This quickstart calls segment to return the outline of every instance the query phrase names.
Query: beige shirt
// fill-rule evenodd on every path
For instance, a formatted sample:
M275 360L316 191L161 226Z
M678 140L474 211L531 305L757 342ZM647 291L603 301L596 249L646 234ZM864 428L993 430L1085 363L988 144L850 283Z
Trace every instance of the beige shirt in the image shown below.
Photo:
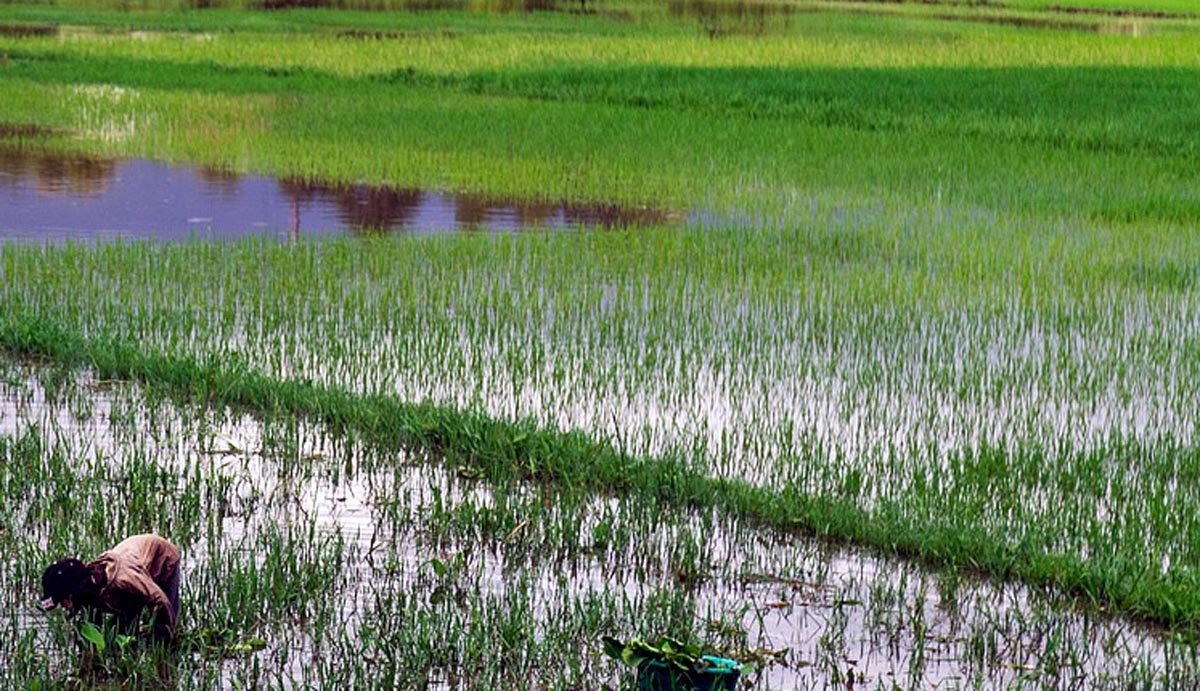
M155 611L156 624L163 625L170 631L174 630L176 613L164 589L173 578L177 578L180 556L179 550L168 541L154 534L143 534L127 538L91 562L92 566L103 565L107 581L98 598L100 607L104 610L119 616L134 618L145 607L149 606Z

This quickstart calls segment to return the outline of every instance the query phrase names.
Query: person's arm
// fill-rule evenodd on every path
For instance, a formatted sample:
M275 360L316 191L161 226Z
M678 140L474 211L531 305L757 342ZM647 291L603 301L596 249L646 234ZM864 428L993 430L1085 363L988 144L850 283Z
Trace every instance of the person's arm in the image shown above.
M129 582L122 585L122 589L135 594L141 598L144 604L152 609L154 616L154 633L156 637L169 638L173 636L175 628L175 612L166 594L153 580L143 573L138 573L129 575Z

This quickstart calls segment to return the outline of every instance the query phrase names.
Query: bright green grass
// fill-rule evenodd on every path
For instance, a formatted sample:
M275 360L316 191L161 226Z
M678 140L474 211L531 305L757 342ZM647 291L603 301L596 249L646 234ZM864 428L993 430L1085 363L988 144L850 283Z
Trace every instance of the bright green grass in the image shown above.
M241 170L458 188L501 193L768 213L782 195L864 199L896 195L918 206L935 197L1000 210L1083 214L1104 219L1192 220L1198 214L1195 133L1187 114L1195 110L1198 34L1143 39L964 25L925 20L800 14L784 34L711 40L687 22L634 24L593 16L572 21L559 14L504 16L485 21L442 15L389 15L386 24L416 36L385 41L341 39L322 34L222 31L197 35L76 33L60 38L2 39L4 120L60 126L82 138L70 146L205 162ZM215 23L233 28L260 15L232 13ZM311 30L319 13L296 13ZM361 15L369 26L381 26L377 15Z
M1195 16L1197 7L1188 0L1065 0L1061 2L1050 0L990 0L980 3L969 0L947 0L931 3L926 0L902 0L890 3L865 0L751 0L747 2L735 0L713 0L652 3L616 0L587 0L586 7L595 12L620 16L654 16L667 9L699 11L716 14L731 14L757 8L773 9L788 8L852 11L855 5L882 12L888 3L904 5L903 10L945 13L964 7L977 11L981 8L992 12L1016 9L1030 9L1070 15L1080 10L1135 13L1167 13ZM558 11L575 11L581 6L578 0L436 0L429 2L406 0L327 0L319 4L322 8L379 11L401 11L415 9L422 12L445 10L464 10L478 14L519 14L531 8L537 11L554 8ZM203 2L180 0L48 0L41 2L10 2L6 4L26 4L49 8L61 8L76 12L119 9L124 12L195 10L202 6L208 9L254 9L269 5L287 3L267 0L207 0Z

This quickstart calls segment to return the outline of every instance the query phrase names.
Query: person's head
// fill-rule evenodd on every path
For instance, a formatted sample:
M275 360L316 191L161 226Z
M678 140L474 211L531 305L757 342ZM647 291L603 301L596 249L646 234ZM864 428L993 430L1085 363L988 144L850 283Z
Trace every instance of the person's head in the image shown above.
M90 584L91 576L91 569L79 559L65 558L52 563L44 572L42 578L43 599L42 604L43 608L48 610L60 605L71 611L78 606L82 595Z

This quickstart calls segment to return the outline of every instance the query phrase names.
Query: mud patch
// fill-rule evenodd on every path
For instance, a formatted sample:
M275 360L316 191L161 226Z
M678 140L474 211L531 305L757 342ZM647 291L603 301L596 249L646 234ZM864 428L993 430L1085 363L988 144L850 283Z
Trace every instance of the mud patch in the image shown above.
M64 130L37 124L27 123L8 123L0 122L0 139L19 139L23 138L34 139L34 138L41 139L65 134Z
M557 11L561 9L555 0L431 0L369 0L355 4L356 9L382 11L432 12L445 11L466 11L488 13L503 13L549 11ZM258 9L273 10L324 8L342 8L343 3L332 0L258 0L252 4ZM564 6L579 6L575 2ZM213 0L195 0L202 2L213 2Z
M910 16L930 20L1010 26L1024 28L1140 36L1150 32L1149 20L1185 19L1192 15L1152 10L1087 8L1067 5L1053 5L1037 10L1024 10L1005 3L981 0L844 0L840 3L795 5L765 0L670 0L667 6L670 16L695 18L711 38L730 36L763 36L787 31L791 26L791 17L801 14L851 13L861 15L893 17L910 15L898 11L898 6L907 5L930 7L932 11Z
M707 0L669 0L668 13L675 17L691 17L698 21L702 30L711 38L719 38L727 36L763 36L787 30L791 25L791 18L799 10L794 6L767 2Z
M940 13L930 15L930 18L942 21L1011 26L1025 28L1057 30L1094 32L1100 30L1101 25L1095 22L1067 20L1027 16L985 15L981 14L975 15Z
M356 29L339 30L333 34L338 38L357 40L372 41L401 40L427 38L455 38L459 36L458 32L449 29L438 31L409 31Z
M1193 14L1166 12L1168 11L1121 8L1106 8L1084 7L1065 5L1050 5L1045 8L1046 11L1064 14L1092 15L1114 17L1152 19L1181 19L1193 17Z
M33 24L10 24L0 23L0 37L15 38L25 38L54 36L59 33L59 29L56 25Z

